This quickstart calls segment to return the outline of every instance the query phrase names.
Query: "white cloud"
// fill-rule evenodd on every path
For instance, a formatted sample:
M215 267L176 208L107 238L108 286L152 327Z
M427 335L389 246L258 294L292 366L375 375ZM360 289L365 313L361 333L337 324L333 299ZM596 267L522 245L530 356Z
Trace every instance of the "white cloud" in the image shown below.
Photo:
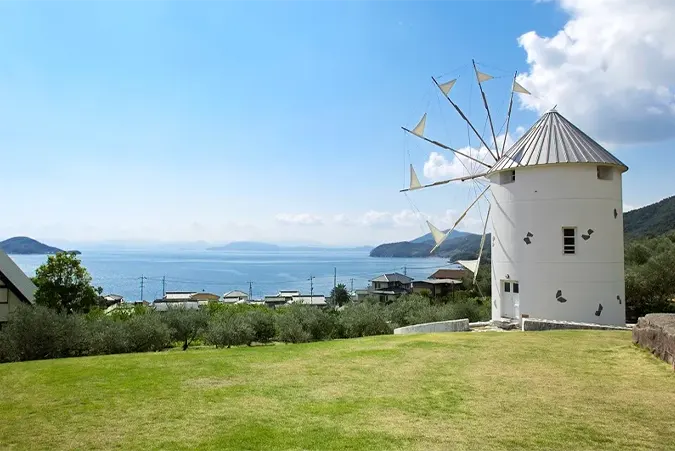
M307 213L293 214L283 213L275 215L275 220L280 223L284 224L293 225L319 225L323 224L323 219L319 216Z
M675 136L675 92L672 87L675 75L675 0L559 0L560 7L571 16L564 28L552 37L541 37L533 30L519 37L519 44L526 50L530 71L518 77L518 81L536 96L518 95L525 107L542 112L557 104L559 111L596 139L611 143L630 143L662 140Z

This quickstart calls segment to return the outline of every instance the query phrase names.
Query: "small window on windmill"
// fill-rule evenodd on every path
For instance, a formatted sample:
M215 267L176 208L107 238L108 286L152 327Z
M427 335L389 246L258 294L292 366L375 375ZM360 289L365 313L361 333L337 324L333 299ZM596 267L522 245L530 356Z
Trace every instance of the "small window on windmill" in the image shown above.
M576 254L575 244L576 232L576 227L563 227L562 232L563 230L563 254Z
M597 178L601 180L612 180L613 176L613 172L612 167L608 166L597 166Z
M510 170L512 171L505 171L500 174L500 184L506 184L515 182L516 179L515 170Z

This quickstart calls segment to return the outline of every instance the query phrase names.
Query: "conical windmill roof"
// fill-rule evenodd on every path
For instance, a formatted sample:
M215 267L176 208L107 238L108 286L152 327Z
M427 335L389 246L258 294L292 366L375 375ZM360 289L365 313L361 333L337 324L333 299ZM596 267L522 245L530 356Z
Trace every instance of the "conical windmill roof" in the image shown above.
M490 171L491 173L528 166L555 164L571 164L586 163L618 166L622 172L629 170L627 166L556 111L552 110L542 116L493 166Z

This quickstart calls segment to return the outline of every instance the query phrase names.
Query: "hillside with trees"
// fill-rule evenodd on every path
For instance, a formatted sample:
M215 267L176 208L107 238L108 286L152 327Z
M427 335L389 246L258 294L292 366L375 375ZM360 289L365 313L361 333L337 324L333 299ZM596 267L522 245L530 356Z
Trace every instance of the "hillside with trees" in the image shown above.
M675 196L671 196L656 203L634 210L624 213L624 231L626 238L647 237L659 236L675 229Z

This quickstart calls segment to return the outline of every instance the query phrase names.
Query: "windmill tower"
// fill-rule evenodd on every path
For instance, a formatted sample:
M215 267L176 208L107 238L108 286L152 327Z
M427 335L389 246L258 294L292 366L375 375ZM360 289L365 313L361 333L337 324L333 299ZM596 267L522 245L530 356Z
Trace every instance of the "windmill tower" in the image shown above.
M622 211L622 175L628 167L553 109L545 114L507 151L505 138L500 151L482 84L493 77L478 71L474 63L474 69L492 132L492 147L487 144L460 109L448 96L456 80L441 84L434 82L487 149L493 161L485 162L424 136L426 114L413 130L403 129L430 143L480 164L486 169L480 173L424 185L420 183L411 164L410 187L401 191L412 191L458 181L486 181L487 185L446 234L428 222L436 244L432 252L439 247L475 204L482 198L490 203L477 260L459 261L476 274L483 249L488 220L492 227L491 257L492 319L510 318L519 320L523 317L616 325L625 325L623 220ZM514 93L531 94L514 79L506 124L507 134Z

